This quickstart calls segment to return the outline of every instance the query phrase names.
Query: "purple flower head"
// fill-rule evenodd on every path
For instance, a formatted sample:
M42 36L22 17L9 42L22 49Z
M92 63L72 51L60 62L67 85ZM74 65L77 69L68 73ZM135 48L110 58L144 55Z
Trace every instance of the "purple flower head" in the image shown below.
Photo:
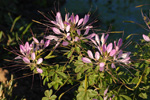
M114 65L118 63L128 64L132 61L130 61L130 56L131 52L128 52L124 53L121 48L122 44L122 39L120 38L117 43L117 45L115 40L113 43L108 43L108 46L106 41L109 35L107 33L106 37L104 33L103 33L100 39L97 34L92 35L90 39L93 43L95 46L93 47L97 48L98 51L95 52L95 56L93 58L93 54L90 49L87 51L88 57L83 57L82 60L83 62L88 63L92 63L99 66L99 70L104 72L105 66L106 65L110 65L110 67L111 68L116 68L116 65ZM109 67L107 67L105 68L109 68ZM93 38L94 36L94 40ZM108 62L110 63L107 63Z
M59 45L58 44L62 43L63 46L66 46L70 44L70 43L79 42L77 41L87 38L82 36L87 36L89 32L89 31L92 27L87 24L89 20L90 15L88 14L83 17L85 18L79 18L79 15L74 15L74 13L72 13L69 17L69 13L68 12L65 16L65 20L62 19L61 14L60 12L57 12L55 18L57 19L55 20L50 20L50 24L51 23L53 27L51 27L51 29L54 33L54 35L50 35L46 37L46 39L53 40L55 40L57 42L55 48ZM81 30L85 30L84 34L81 34Z
M44 44L44 40L41 40L40 42L34 37L33 36L33 40L31 44L29 44L29 42L24 43L26 44L21 44L20 47L20 52L17 54L20 55L14 58L22 61L22 62L31 68L32 67L38 68L38 69L37 68L38 73L42 73L43 72L42 69L39 69L38 67L40 63L41 64L43 62L43 58L38 58L43 49L44 49L50 44L50 40L47 40Z

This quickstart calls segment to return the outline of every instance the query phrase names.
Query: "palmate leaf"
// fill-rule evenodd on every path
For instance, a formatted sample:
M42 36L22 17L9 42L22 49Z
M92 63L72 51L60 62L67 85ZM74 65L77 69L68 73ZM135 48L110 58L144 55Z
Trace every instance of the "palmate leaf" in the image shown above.
M145 93L140 93L138 96L144 99L147 99L147 94Z
M46 90L44 93L45 95L46 96L41 99L43 100L54 100L58 97L56 95L52 95L53 92L52 89L50 90Z
M95 91L91 89L88 89L86 92L83 88L83 91L79 92L77 95L77 100L90 100L98 95L97 91Z

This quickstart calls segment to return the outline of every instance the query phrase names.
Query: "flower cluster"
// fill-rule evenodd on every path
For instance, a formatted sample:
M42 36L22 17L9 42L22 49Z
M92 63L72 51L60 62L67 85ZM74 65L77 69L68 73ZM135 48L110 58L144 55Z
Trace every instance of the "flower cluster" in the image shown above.
M65 16L65 18L64 22L61 16L61 14L62 13L58 12L56 14L56 21L51 21L50 19L50 23L53 24L51 28L53 31L55 35L50 35L45 38L50 40L54 40L53 39L56 41L57 41L57 42L56 46L60 44L61 40L62 42L63 40L62 45L66 46L70 43L76 42L81 39L83 39L79 37L81 37L81 32L79 31L83 30L86 30L84 34L85 35L87 35L89 31L92 27L91 25L87 25L88 19L89 21L89 17L90 15L88 14L83 17L85 18L79 18L79 16L78 15L74 15L72 12L72 14L69 18L69 14L68 12Z
M101 37L101 40L100 40L98 35L95 35L95 39L91 39L91 41L96 45L94 46L98 49L97 50L95 53L95 58L93 55L92 51L90 50L87 51L87 53L89 57L87 58L88 57L83 57L82 60L84 63L92 63L91 59L92 60L94 61L96 65L99 65L99 69L100 71L104 71L105 67L106 69L108 68L104 66L108 65L105 63L110 62L111 62L111 67L113 68L117 67L115 65L115 63L122 63L126 64L130 63L130 59L129 55L132 53L130 52L123 53L122 49L121 48L122 44L122 40L121 37L118 41L118 42L117 44L115 40L114 42L114 46L113 47L113 43L110 43L107 45L106 41L109 35L108 34L105 36L104 32Z
M14 59L22 59L25 64L27 64L31 69L31 67L36 68L36 69L38 73L42 73L44 71L37 66L39 65L43 62L43 58L39 58L39 55L42 50L48 46L49 46L50 42L50 40L47 40L44 44L44 40L41 40L40 42L35 38L33 36L33 41L30 45L29 42L26 42L23 46L21 43L20 48L20 52L21 54Z

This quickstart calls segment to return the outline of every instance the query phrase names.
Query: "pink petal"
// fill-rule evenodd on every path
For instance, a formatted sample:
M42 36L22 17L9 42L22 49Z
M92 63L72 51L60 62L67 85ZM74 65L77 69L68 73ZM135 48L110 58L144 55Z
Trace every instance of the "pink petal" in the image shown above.
M99 46L100 44L99 36L97 35L95 35L95 40L98 44Z
M81 23L82 25L83 19L82 17L79 21L77 26L79 26Z
M108 33L105 37L105 43L107 40L109 35Z
M47 39L52 40L55 39L53 40L58 41L58 37L57 37L53 35L48 35L50 36L44 37Z
M70 42L71 39L71 36L67 36L67 38Z
M102 45L105 43L109 35L108 33L105 37L105 33L102 33L101 40Z
M84 35L87 35L89 31L89 29L88 27L84 33Z
M66 32L69 32L70 30L70 26L69 24L66 28Z
M89 18L90 15L88 14L86 15L85 16L83 21L83 25L84 25L88 22Z
M107 93L108 91L108 87L104 92L104 98Z
M20 45L20 52L23 53L26 51L26 50L23 45Z
M38 73L41 73L39 74L43 73L43 70L39 68L36 68Z
M88 56L92 59L94 59L93 55L91 51L92 50L88 50L87 52Z
M104 64L103 62L99 64L100 68L99 69L100 71L104 71L105 62Z
M130 57L128 56L132 53L130 52L126 52L128 53L124 53L120 56L123 58L125 58Z
M33 38L34 42L38 44L39 42L34 36Z
M65 21L68 22L68 19L69 13L65 15Z
M56 25L57 25L57 22L55 21L49 21L52 23Z
M122 39L120 38L117 44L118 48L119 46L119 49L122 44Z
M102 33L101 40L102 45L103 45L105 41L104 37L105 33Z
M64 30L64 25L62 20L61 13L59 12L57 12L56 16L56 20L59 24L61 30Z
M79 20L79 16L77 14L75 17L75 22L76 24Z
M100 56L99 52L97 51L95 54L96 61L97 60L99 60Z
M47 40L44 45L44 47L48 47L50 43L50 40Z
M108 47L107 45L107 53L111 52L112 48L113 48L113 44L112 43L109 43Z
M41 64L43 62L43 58L39 58L37 61L37 64Z
M44 45L42 44L44 44L44 40L42 39L40 42L40 44Z
M143 34L143 39L148 42L150 41L150 38L147 36Z
M22 60L26 63L30 63L30 61L27 57L23 57L23 59Z
M73 12L70 18L71 22L75 24L74 17L74 15Z
M35 60L35 53L32 53L31 55L31 59L34 60Z
M89 35L85 38L90 39L91 39L97 34L93 33Z
M32 49L30 47L29 45L29 42L26 42L24 48L25 46L26 52Z
M104 53L106 50L106 44L104 44L102 48Z
M114 56L116 52L116 50L114 49L110 52L109 56Z
M114 41L114 46L116 49L116 41Z
M52 29L54 33L59 34L61 34L60 30L57 28L53 27Z
M121 62L126 64L130 62L129 59L130 61L130 57L127 57L127 58L119 60Z
M79 37L81 33L81 32L78 28L77 33Z
M21 56L18 56L13 59L22 59Z
M115 64L113 62L111 65L112 68L116 68Z
M77 42L79 39L79 37L75 37L74 41Z
M121 57L123 53L122 49L121 51L120 49L119 54L117 58L121 58Z
M82 60L84 63L91 63L91 60L89 58L83 57Z
M92 26L86 26L85 29L89 28L90 29L94 27Z
M65 46L67 46L69 43L70 42L64 41L63 41L62 45Z

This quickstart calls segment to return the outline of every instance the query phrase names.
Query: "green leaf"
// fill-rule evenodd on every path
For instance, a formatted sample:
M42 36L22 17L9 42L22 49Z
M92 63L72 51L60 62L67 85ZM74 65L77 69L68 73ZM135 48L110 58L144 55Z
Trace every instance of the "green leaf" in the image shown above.
M53 85L54 89L57 90L59 85L58 83L57 83Z
M3 34L3 31L0 31L0 42Z
M71 57L73 53L75 48L71 48L70 52L68 53L67 58L70 58Z
M75 72L77 73L81 71L82 67L79 66L75 68Z
M42 100L49 100L49 98L47 97L43 97Z
M50 97L51 95L49 91L50 90L46 90L44 93L46 97Z
M56 57L55 55L52 55L53 51L51 51L48 55L44 57L44 59L48 59Z
M80 48L76 46L75 49L78 54L80 53Z
M29 29L31 27L32 23L30 23L30 25L29 23L24 31L23 30L22 36L25 35L25 34Z
M53 85L50 83L48 83L48 88L51 88Z
M70 60L69 63L71 63L74 59L75 56L73 55Z
M97 91L91 90L93 89L88 89L88 92L90 97L94 97L98 95Z
M12 32L16 23L21 17L22 16L19 16L14 19L16 20L14 20L10 30L10 32Z
M132 100L129 96L123 95L118 95L126 99L127 100Z
M84 97L85 93L83 92L79 92L76 97L77 97L77 100L86 100L82 97Z
M57 57L56 55L48 55L43 58L45 59L49 59Z
M58 97L56 95L52 95L51 98L53 100L54 100Z
M65 73L61 72L57 72L59 75L66 79L67 77Z
M147 99L147 94L145 93L140 93L138 96L144 99Z
M54 72L52 71L48 73L48 76L53 76L54 74Z

